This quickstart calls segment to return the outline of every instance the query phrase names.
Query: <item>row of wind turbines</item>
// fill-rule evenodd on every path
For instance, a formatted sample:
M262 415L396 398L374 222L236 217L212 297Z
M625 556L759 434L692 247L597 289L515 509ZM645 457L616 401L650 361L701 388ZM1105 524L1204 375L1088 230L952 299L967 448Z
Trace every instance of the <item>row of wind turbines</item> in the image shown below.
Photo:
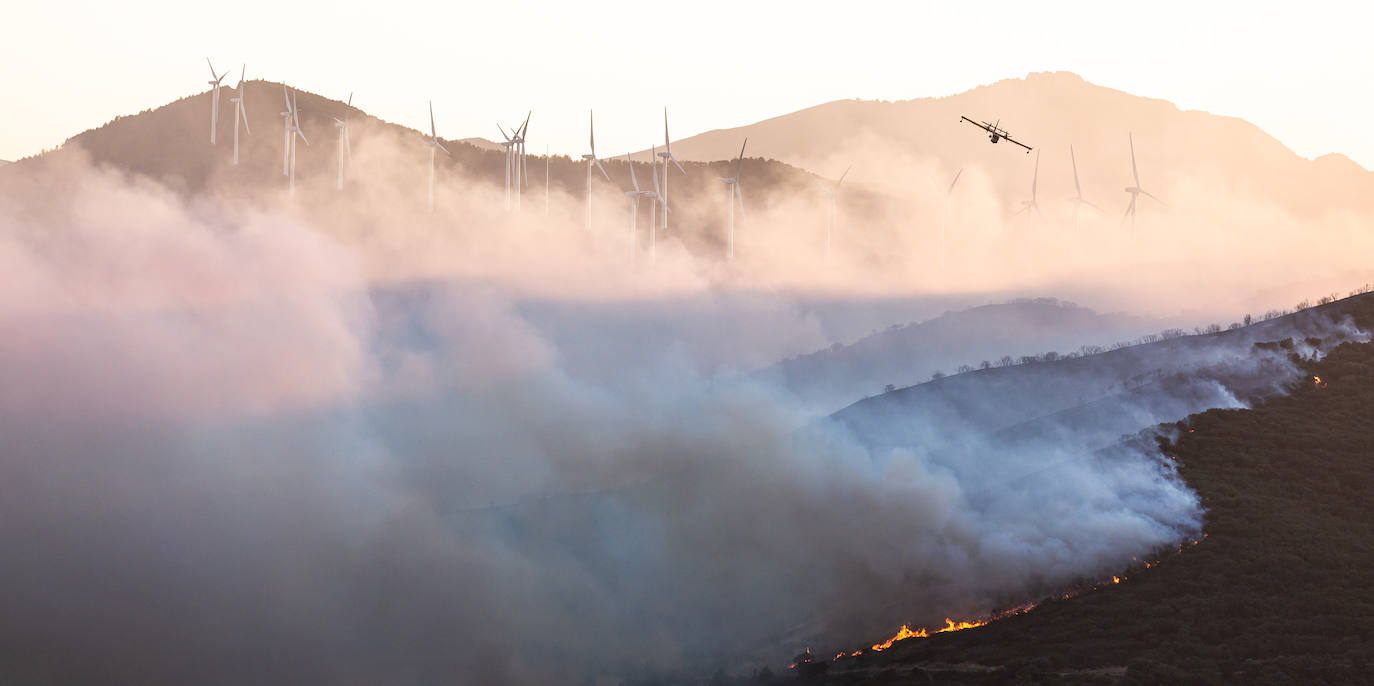
M297 141L303 142L308 146L309 142L300 125L299 108L295 92L291 92L283 85L285 109L279 113L284 122L283 173L289 180L289 193L294 196L295 188ZM233 142L232 165L238 165L240 156L240 125L247 134L252 135L248 121L244 92L246 69L244 64L234 95L230 100L234 107L235 118ZM351 107L352 94L350 92L343 118L331 117L339 131L338 143L337 190L343 190L346 162L351 160L351 145L348 132L348 111ZM207 60L211 75L211 99L210 144L216 145L222 83L228 72L217 73L208 57ZM432 182L431 178L431 206L432 202Z
M665 107L663 151L651 145L652 188L640 187L631 154L624 155L630 171L630 188L623 192L629 201L631 255L638 254L638 221L641 200L650 202L650 222L647 247L651 261L656 258L656 241L659 230L667 230L671 211L668 192L670 164L685 176L686 170L672 154L667 111ZM498 123L504 157L504 196L507 210L521 210L523 193L529 182L526 144L532 112L528 112L522 123L507 130ZM283 175L287 177L289 193L294 196L298 142L310 143L300 125L300 111L295 93L282 86L285 108L280 114L284 121ZM727 259L733 259L735 251L735 207L744 215L744 204L740 181L744 153L749 139L745 138L733 166L733 175L720 178L727 190L725 250ZM587 231L592 229L592 176L594 167L608 181L612 180L596 154L594 113L589 112L589 152L580 156L586 165L585 206ZM342 118L330 116L338 132L337 144L336 189L342 191L351 152L348 114L353 96L350 92ZM830 264L838 193L852 165L833 184L815 179L827 203L825 262ZM427 212L434 212L435 158L438 151L451 156L438 137L431 100L429 104L430 133L425 140L428 156ZM246 64L241 71L234 97L230 98L235 114L232 164L239 164L239 125L250 134L244 97ZM1134 151L1133 135L1128 134L1134 184L1124 189L1132 197L1121 219L1135 221L1140 194L1164 204L1159 198L1141 187ZM222 81L229 72L217 73L207 57L211 73L211 117L210 144L216 145ZM1083 198L1073 146L1069 145L1075 191L1073 199L1075 228L1081 206L1104 210ZM1042 215L1038 202L1038 166L1040 154L1037 150L1030 199L1021 201L1021 207L1014 215L1033 212ZM946 206L963 172L959 169L946 191ZM546 153L545 210L548 214L549 157ZM942 264L946 239L942 221Z
M1121 220L1122 225L1129 218L1134 229L1139 196L1144 195L1167 207L1167 203L1141 187L1134 150L1133 134L1128 131L1128 141L1130 148L1134 185L1124 188L1125 192L1131 196ZM1076 229L1078 222L1079 209L1085 205L1101 213L1105 212L1102 208L1088 201L1083 197L1077 169L1074 149L1071 144L1069 148L1073 173L1075 196L1068 199L1074 206L1073 222ZM1019 215L1033 211L1037 214L1043 216L1038 203L1038 165L1040 153L1037 149L1033 175L1031 199L1020 201L1021 207L1012 215ZM949 186L946 196L952 193L962 171L961 168Z
M660 217L662 230L667 230L671 211L668 192L670 164L685 176L686 170L672 154L667 112L664 108L664 150L651 146L652 190L641 188L634 170L634 159L626 153L632 189L624 192L631 202L631 246L637 251L637 220L641 200L650 200L650 222L648 248L651 259L656 258L656 242ZM504 194L507 210L521 210L523 191L528 185L527 135L532 112L529 112L521 123L508 131L498 123L504 157ZM300 124L300 110L296 94L282 85L285 108L280 114L284 121L283 173L288 179L289 193L294 196L298 142L310 143ZM734 256L734 209L737 202L742 215L744 208L739 180L747 137L735 162L733 175L721 179L726 185L728 197L726 254L729 258ZM589 153L581 156L586 164L585 206L587 230L592 226L592 171L594 166L608 182L610 178L595 151L594 111L589 116ZM428 152L427 212L433 213L434 207L435 161L437 151L451 156L438 137L431 100L429 104L430 133L425 142ZM343 117L331 117L339 131L336 182L337 191L343 189L346 165L351 159L348 112L351 108L351 93ZM243 87L246 65L241 70L241 75L232 102L235 108L234 142L232 164L239 164L240 125L250 135ZM220 104L220 89L228 72L217 73L208 57L211 74L211 101L210 144L216 145ZM545 211L548 211L549 157L546 153ZM831 201L830 223L833 227L833 190L829 190ZM828 261L830 228L827 232L827 257Z

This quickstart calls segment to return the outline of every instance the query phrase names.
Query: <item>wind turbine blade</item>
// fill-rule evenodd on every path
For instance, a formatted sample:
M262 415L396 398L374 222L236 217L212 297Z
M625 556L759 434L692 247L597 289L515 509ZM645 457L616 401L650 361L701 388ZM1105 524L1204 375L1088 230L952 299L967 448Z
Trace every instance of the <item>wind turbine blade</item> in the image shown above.
M206 58L207 64L211 72L212 79L214 79L216 73L211 62L209 58Z
M1128 139L1130 142L1131 156L1133 176L1135 181L1135 185L1138 189L1140 185L1133 146L1133 135L1128 131Z
M450 152L436 140L434 144L439 149L446 153L446 154L451 156Z
M653 190L656 194L660 192L660 188L658 174L657 152L655 147L651 146L651 157Z
M742 216L745 214L745 207L740 186L737 180L733 185L736 198L737 198Z
M744 142L741 148L740 154L737 158L736 169L734 174L734 178L738 179L742 168L742 158L745 148L747 145L747 138L745 138Z
M519 134L522 139L524 138L526 134L529 121L532 114L532 110L527 112L527 116L520 130Z
M434 119L432 107L432 99L429 103L429 110L431 122L431 130L432 138L437 139L437 134Z
M1105 213L1105 210L1098 206L1092 203L1085 200L1079 200L1080 204L1085 205L1092 208L1100 213Z
M1079 179L1076 167L1076 160L1074 153L1073 146L1070 144L1071 162L1073 166L1073 171L1076 194L1081 200L1081 188L1079 183Z
M1133 194L1132 199L1123 215L1121 222L1124 225L1126 218L1134 213L1135 205L1135 197Z
M600 170L606 180L610 182L609 176L602 165L600 160L593 158L592 162L593 161L598 169Z
M246 64L243 64L241 70L241 76L238 85L236 89L240 98L242 98L242 89L244 81L244 77L246 74Z
M346 124L343 130L346 158L351 162L351 145L349 133L347 125Z
M685 170L682 166L676 159L676 158L672 156L669 151L668 157L680 171L681 173L685 175Z
M283 84L282 88L285 102L288 112L292 111L292 105L290 97L288 93L285 85Z
M308 140L301 130L297 127L295 134L300 137L306 144L308 147L310 144Z
M671 158L670 142L668 126L668 118L666 106L664 108L664 126L665 148L665 152L669 153L669 157Z
M1040 154L1037 151L1037 155L1034 169L1032 193L1032 200L1033 202L1037 199L1038 176L1038 162Z
M512 141L511 137L507 134L503 127L497 122L498 129L501 133L503 137L508 143Z
M351 108L351 101L353 96L353 92L350 92L346 105L347 107Z
M637 180L632 159L627 152L626 157L628 167L629 165L630 174L635 192L639 192L640 189Z
M962 168L960 168L953 179L947 190L947 196L951 194L960 177L962 173Z
M240 99L238 104L243 124L246 132L251 135L251 130L248 123L248 119L242 95L240 95Z
M1141 189L1141 193L1155 200L1165 207L1168 207L1167 203L1166 203L1157 197L1147 191Z
M838 190L843 181L852 167L851 163L846 169L841 176L835 185L835 189Z

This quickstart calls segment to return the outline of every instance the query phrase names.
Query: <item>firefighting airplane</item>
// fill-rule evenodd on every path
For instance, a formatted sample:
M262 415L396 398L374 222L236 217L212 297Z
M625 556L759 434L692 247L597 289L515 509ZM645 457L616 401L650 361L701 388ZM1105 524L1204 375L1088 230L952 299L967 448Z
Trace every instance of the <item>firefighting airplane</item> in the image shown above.
M1011 138L1008 132L998 127L1000 121L990 124L986 122L977 122L962 115L960 119L981 128L990 134L989 139L994 144L998 143L1002 139L1025 148L1027 155L1033 148Z

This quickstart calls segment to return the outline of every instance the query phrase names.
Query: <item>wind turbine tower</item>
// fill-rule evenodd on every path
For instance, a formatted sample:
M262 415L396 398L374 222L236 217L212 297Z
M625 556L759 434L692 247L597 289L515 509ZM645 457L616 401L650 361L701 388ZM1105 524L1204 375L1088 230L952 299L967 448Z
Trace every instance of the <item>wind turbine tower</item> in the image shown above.
M594 164L609 182L609 176L595 155L594 134L594 114L589 109L589 141L590 153L582 155L582 159L587 163L586 174L585 201L586 211L586 229L590 231L592 222L591 199L591 171Z
M746 137L737 158L733 177L725 177L721 179L726 185L727 189L728 215L727 242L727 258L732 259L734 254L734 211L736 200L739 204L741 215L744 215L744 205L740 188L739 179L742 168L742 156L747 143Z
M1122 219L1123 225L1127 216L1131 218L1132 226L1134 229L1137 207L1137 203L1139 195L1143 194L1158 202L1162 205L1167 205L1157 197L1142 188L1139 179L1133 144L1133 135L1128 132L1128 139L1130 143L1131 156L1133 177L1135 182L1134 186L1125 188L1125 192L1131 195L1131 200Z
M1082 205L1086 205L1102 213L1101 208L1085 200L1082 194L1078 175L1076 167L1076 159L1073 147L1070 144L1071 161L1073 172L1076 195L1071 200L1074 204L1074 227L1077 228L1079 211Z
M335 126L339 129L339 134L337 164L337 175L336 190L343 191L345 158L351 161L351 144L349 140L348 123L349 112L351 105L352 93L350 93L342 119L334 117Z
M429 103L429 110L431 122L431 135L429 139L426 143L429 148L429 165L428 184L427 211L432 214L434 207L434 194L435 154L436 150L442 150L447 156L452 154L438 141L432 106L432 100Z
M241 70L241 77L235 92L235 96L230 99L234 106L235 114L233 160L232 164L239 165L239 128L241 122L245 131L251 135L247 120L245 103L244 84L244 76L246 72L246 64Z
M663 208L662 219L662 228L666 231L668 227L668 216L670 212L668 202L668 162L676 165L680 172L685 175L685 170L671 153L666 106L664 112L664 134L665 150L655 154L662 159L664 170L663 178L662 199L661 203Z
M295 134L288 138L289 146L289 193L294 196L296 174L297 138L309 145L308 141L300 127L299 110L294 90L286 101L290 116L289 134ZM286 95L285 85L283 86L284 96Z
M623 192L630 200L630 225L629 244L630 255L632 260L637 251L637 220L639 201L644 194L638 185L632 157L627 153L626 158L630 173L633 189Z
M216 144L216 137L220 97L220 91L222 79L228 72L222 74L216 75L213 65L207 56L207 63L211 72L211 80L207 82L211 86L212 98L212 109L210 127L210 141L212 145Z
M818 178L815 179L828 201L827 224L825 246L825 260L827 265L831 264L832 237L836 213L838 191L852 164L841 175L833 187L827 185Z
M1022 207L1015 214L1027 213L1033 209L1036 213L1043 216L1038 205L1037 198L1038 176L1038 162L1040 153L1037 150L1033 176L1032 193L1032 199L1021 201Z

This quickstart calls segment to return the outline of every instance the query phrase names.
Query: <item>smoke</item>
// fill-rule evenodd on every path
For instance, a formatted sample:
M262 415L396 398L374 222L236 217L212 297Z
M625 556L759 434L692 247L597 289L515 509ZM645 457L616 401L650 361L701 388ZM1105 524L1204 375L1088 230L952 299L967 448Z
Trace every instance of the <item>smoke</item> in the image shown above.
M8 554L0 580L6 670L18 680L536 683L700 671L781 657L804 644L850 647L904 622L977 615L1103 573L1199 529L1198 500L1150 450L1115 440L1192 407L1235 405L1233 379L1280 379L1293 371L1259 364L1224 375L1212 395L1176 391L1120 403L1136 411L1125 430L1048 419L1031 440L996 435L1030 420L973 426L893 409L814 422L790 412L775 390L732 373L832 342L831 333L767 259L722 267L669 240L653 270L629 260L627 243L579 228L576 198L553 197L553 219L497 217L500 188L446 178L434 217L416 213L413 192L373 192L341 208L306 189L295 206L263 196L181 198L152 183L67 160L18 179L0 195L0 262L9 282L0 297L0 436L0 544ZM355 156L374 174L402 176L399 150L355 138ZM999 400L1030 405L1045 398L1029 387ZM993 393L972 392L969 401L998 414ZM1175 362L1194 372L1217 361ZM788 217L784 203L762 216Z

